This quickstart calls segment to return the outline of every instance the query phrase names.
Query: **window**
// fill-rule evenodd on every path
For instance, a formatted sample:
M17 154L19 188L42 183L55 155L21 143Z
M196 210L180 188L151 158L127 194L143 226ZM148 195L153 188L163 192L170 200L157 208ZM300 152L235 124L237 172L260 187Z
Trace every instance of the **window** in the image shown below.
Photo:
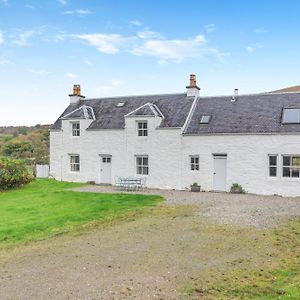
M277 177L277 166L278 156L276 155L269 155L269 176L272 177Z
M102 157L102 162L105 163L111 163L111 157Z
M137 121L138 132L138 136L148 136L147 121L139 121L138 123Z
M80 170L80 159L79 155L70 155L70 171L73 172L79 172Z
M80 122L73 122L71 123L72 125L72 136L80 136Z
M300 123L300 108L285 108L283 111L282 123L287 124L291 124Z
M203 115L200 120L200 124L208 124L210 121L211 116L209 115Z
M148 156L144 155L146 156L136 156L136 173L140 175L148 175L149 168L148 165Z
M300 155L283 155L283 165L282 176L285 177L292 177L299 178L300 172L299 173L300 167Z
M125 102L121 102L117 103L118 104L115 106L119 108L124 106L125 104Z
M199 156L197 155L191 155L190 158L190 169L193 171L198 171L199 169Z

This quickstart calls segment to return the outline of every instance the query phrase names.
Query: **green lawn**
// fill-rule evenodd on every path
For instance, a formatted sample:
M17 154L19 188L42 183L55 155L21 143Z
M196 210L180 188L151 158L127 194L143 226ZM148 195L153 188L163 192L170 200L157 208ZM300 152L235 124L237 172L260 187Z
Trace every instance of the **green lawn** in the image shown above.
M47 238L60 233L67 232L80 229L91 223L99 223L112 220L141 209L145 207L154 206L163 199L159 196L132 195L126 194L106 194L73 192L68 189L82 185L77 183L58 182L53 180L38 180L20 189L6 192L0 192L0 249L29 241Z

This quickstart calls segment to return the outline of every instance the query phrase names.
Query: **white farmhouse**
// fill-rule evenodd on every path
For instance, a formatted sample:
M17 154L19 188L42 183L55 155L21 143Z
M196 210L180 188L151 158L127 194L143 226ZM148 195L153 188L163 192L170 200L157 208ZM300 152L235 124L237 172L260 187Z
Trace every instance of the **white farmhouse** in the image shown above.
M232 183L239 183L247 192L261 194L300 195L300 93L267 93L251 95L238 95L236 91L234 96L202 97L196 84L195 75L191 75L187 93L173 94L86 99L80 93L80 86L75 85L70 100L70 104L52 127L50 135L50 164L51 174L56 180L83 182L92 181L99 183L114 184L116 176L136 176L147 177L147 187L167 189L186 189L194 182L199 183L204 190L229 191Z

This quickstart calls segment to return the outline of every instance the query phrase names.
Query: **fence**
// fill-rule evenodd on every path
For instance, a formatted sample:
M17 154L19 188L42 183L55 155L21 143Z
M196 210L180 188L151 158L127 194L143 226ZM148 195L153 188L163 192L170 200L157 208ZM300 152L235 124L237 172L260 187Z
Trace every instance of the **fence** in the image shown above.
M39 178L48 178L49 176L49 165L36 165L36 177Z

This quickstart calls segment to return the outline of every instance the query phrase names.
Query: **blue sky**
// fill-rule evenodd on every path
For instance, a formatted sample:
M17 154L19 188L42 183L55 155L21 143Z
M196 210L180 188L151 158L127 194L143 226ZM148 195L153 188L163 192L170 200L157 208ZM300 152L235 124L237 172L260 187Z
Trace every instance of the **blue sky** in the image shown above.
M202 95L232 94L234 88L239 88L241 94L267 91L300 83L299 75L300 65L300 42L299 38L300 20L300 1L257 0L200 0L196 1L156 0L112 0L108 1L78 0L0 0L0 80L1 96L0 125L28 125L52 123L69 103L68 95L71 91L73 84L81 84L83 94L89 97L102 97L106 96L184 92L190 73L195 73Z

